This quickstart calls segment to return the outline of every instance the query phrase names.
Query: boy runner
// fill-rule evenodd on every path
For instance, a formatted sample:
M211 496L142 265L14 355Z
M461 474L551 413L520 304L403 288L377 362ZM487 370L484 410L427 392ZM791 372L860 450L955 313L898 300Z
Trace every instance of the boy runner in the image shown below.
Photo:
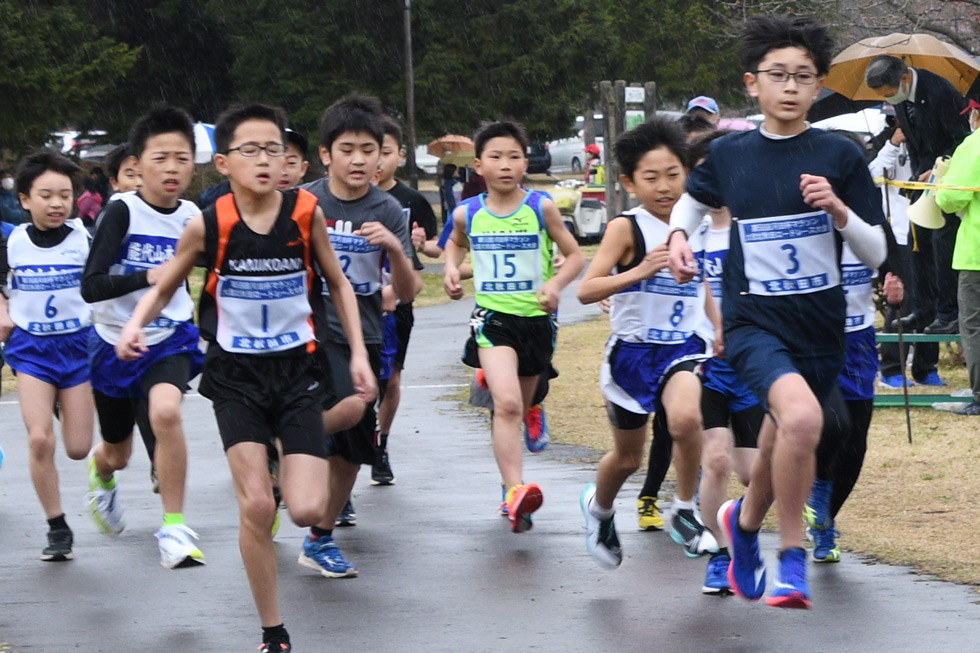
M835 386L844 358L844 301L838 252L841 237L849 242L857 257L870 268L876 268L885 258L884 216L862 152L854 143L839 135L809 128L805 114L818 93L830 63L832 43L826 27L812 19L757 15L747 21L741 34L745 84L750 95L757 98L765 119L759 130L730 134L713 142L703 163L690 172L686 193L673 210L668 241L671 273L680 281L689 281L697 273L687 239L708 209L728 206L734 221L723 279L725 352L733 368L771 414L759 435L759 458L744 498L724 503L718 515L731 545L732 561L727 575L735 593L755 601L765 592L765 570L758 547L758 531L773 500L777 498L781 554L778 574L767 603L774 606L801 608L810 606L800 515L813 477L814 455L822 425L821 406Z
M380 147L383 141L382 112L377 98L354 94L343 97L325 110L320 123L320 158L331 175L302 186L316 197L326 217L329 236L344 271L357 296L364 341L376 378L380 371L380 347L382 339L381 289L384 260L390 265L390 282L396 298L409 303L421 287L421 278L411 265L413 250L401 207L395 199L371 183L377 174ZM325 427L329 434L329 479L327 518L312 527L298 562L328 577L356 576L358 570L343 558L333 539L332 530L350 496L361 464L375 464L374 435L377 420L373 403L365 405L344 371L350 353L344 331L331 303L326 302L324 320L315 309L317 337L331 373L332 394L325 403ZM352 506L347 518L353 522Z
M194 542L198 535L185 525L183 511L187 453L179 408L189 380L198 374L203 357L199 347L199 332L192 322L194 306L186 287L179 288L158 318L143 329L150 351L135 361L118 360L114 348L139 299L159 280L163 263L172 257L186 222L199 211L192 202L180 199L193 174L194 137L191 117L181 109L160 106L137 120L131 129L129 143L132 154L139 160L143 187L110 203L96 232L82 278L82 297L93 306L94 327L88 344L91 378L103 441L95 446L90 461L90 509L98 527L107 534L119 534L124 528L121 509L118 504L115 471L125 468L132 453L132 434L140 400L147 401L150 426L157 439L153 455L164 513L162 527L156 532L163 566L170 569L204 564L204 555Z
M463 296L459 269L467 250L471 250L476 306L471 317L471 335L464 352L463 363L484 369L486 382L493 398L492 437L494 452L506 491L505 504L512 531L518 534L532 528L531 515L544 501L539 484L523 482L520 425L531 400L540 374L550 368L557 327L552 315L556 311L561 290L578 275L585 260L572 235L564 227L558 209L551 200L540 193L520 187L527 165L527 141L523 128L513 122L486 122L475 134L475 170L486 180L488 191L462 203L452 212L453 232L446 245L444 289L453 300ZM557 273L552 267L552 243L556 243L567 260Z
M278 437L284 452L280 485L292 520L303 527L321 520L326 502L327 450L321 415L323 371L316 364L311 299L314 260L319 265L351 347L350 372L361 399L368 402L374 394L373 380L360 334L356 300L330 247L322 214L313 196L303 190L277 192L285 150L285 118L281 111L264 105L232 106L220 116L215 126L216 168L231 180L232 193L219 198L214 206L192 218L179 242L176 256L158 283L138 304L115 349L121 358L137 359L148 351L141 327L156 316L180 287L201 256L209 272L202 295L200 324L209 345L200 392L210 398L229 462L241 512L240 549L263 628L262 653L287 653L292 647L278 611L275 550L270 530L276 513L266 451Z
M72 560L73 535L62 509L57 470L54 461L56 442L53 426L53 410L56 400L60 405L62 438L67 456L75 461L87 457L92 442L94 411L88 371L88 344L91 308L82 300L79 285L89 246L89 237L80 220L68 218L72 214L73 182L80 168L54 151L40 151L25 158L17 170L17 188L20 201L31 220L16 227L7 242L7 263L11 276L9 288L0 297L0 340L6 340L5 359L17 376L19 401L29 441L31 478L49 526L48 545L41 553L41 561ZM7 268L2 267L3 285L7 284Z
M383 397L378 408L378 431L375 437L375 461L372 467L371 484L383 486L392 484L396 481L390 465L387 447L389 432L400 402L400 381L414 320L412 303L397 303L393 311L385 315L385 339L382 355L384 359L385 351L390 350L389 376L384 382ZM420 243L423 248L436 238L438 233L436 218L431 206L423 195L394 177L399 162L404 154L401 127L391 118L386 116L383 121L384 137L380 153L378 187L388 192L402 205L404 217L412 232L413 239L415 230L421 230ZM416 270L424 269L417 257L413 257Z
M688 153L684 135L673 123L655 118L622 135L615 144L615 156L622 172L620 179L627 191L635 195L642 204L610 222L598 250L578 289L578 298L585 304L611 297L611 333L599 377L613 434L614 447L599 463L595 482L587 485L579 498L585 521L587 550L599 564L615 569L623 560L614 520L614 500L624 481L640 466L650 413L661 413L676 448L677 490L672 510L671 537L685 546L686 555L697 557L710 538L693 512L701 445L700 382L697 369L708 355L708 344L696 331L704 327L706 295L697 287L677 284L667 270L666 239L671 208L683 192Z

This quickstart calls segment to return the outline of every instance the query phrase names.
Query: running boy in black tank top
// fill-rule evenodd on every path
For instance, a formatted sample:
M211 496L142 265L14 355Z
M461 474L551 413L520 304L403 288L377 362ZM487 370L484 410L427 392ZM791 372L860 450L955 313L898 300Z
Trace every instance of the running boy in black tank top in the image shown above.
M279 486L294 523L307 527L322 520L326 504L327 444L321 416L323 374L315 362L310 294L314 260L319 266L351 348L350 371L357 393L365 402L373 399L376 387L363 342L356 300L328 240L324 218L312 195L304 191L277 192L285 148L285 118L280 110L258 104L232 107L219 117L215 130L216 168L231 179L232 193L219 198L214 207L192 218L179 242L176 255L157 285L139 302L116 348L121 359L138 357L145 350L140 327L153 318L203 254L208 274L201 302L202 335L210 342L200 391L212 401L240 507L240 550L263 628L263 652L287 653L292 648L278 610L275 551L270 530L276 513L266 451L275 437L282 441L283 455Z

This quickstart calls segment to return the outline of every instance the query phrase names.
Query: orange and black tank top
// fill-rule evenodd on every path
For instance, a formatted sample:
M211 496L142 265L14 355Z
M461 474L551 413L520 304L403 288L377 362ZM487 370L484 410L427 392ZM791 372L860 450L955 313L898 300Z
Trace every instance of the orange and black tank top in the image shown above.
M311 193L301 189L284 191L280 212L268 234L256 233L241 219L232 193L225 194L203 213L205 229L205 259L208 269L199 309L201 333L205 339L232 353L257 355L282 353L294 350L312 352L315 348L310 299L312 276L310 233L317 200Z

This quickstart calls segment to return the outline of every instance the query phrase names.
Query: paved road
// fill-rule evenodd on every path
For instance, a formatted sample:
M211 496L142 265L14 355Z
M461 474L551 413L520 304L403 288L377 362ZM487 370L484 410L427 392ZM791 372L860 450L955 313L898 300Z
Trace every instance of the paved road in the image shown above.
M532 651L751 651L966 650L975 648L980 625L977 595L967 588L923 578L903 568L881 565L846 553L841 564L810 569L814 608L807 612L783 611L731 598L706 597L700 593L705 561L692 561L664 534L633 531L635 482L621 494L619 523L626 559L617 571L600 570L586 554L577 495L593 474L593 466L571 462L577 453L559 445L526 460L526 478L542 483L546 499L530 533L513 536L496 512L500 492L484 417L442 397L469 377L456 361L465 333L467 306L457 303L419 310L404 379L403 405L390 443L397 486L370 488L365 471L354 494L359 526L337 532L343 551L361 570L356 580L326 580L295 564L304 531L285 522L278 538L281 605L297 651L489 652ZM82 508L86 466L58 456L66 509L76 537L76 561L56 564L38 561L46 529L26 470L24 434L14 396L0 401L0 420L7 461L0 473L0 640L18 652L250 651L259 643L259 628L237 549L237 507L208 401L188 396L184 412L191 459L187 517L200 534L209 565L203 568L171 571L160 568L154 534L161 508L148 483L148 462L140 449L119 482L129 528L116 540L98 534ZM566 300L563 317L567 322L590 312ZM767 534L762 543L771 555L777 542ZM969 551L958 544L956 556Z

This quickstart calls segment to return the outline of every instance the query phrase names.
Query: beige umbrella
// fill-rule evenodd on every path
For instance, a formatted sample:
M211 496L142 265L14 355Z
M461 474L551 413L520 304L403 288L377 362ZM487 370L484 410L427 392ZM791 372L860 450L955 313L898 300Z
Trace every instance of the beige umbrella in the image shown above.
M475 156L475 151L472 146L468 149L462 149L452 152L447 153L440 158L440 162L444 165L448 164L452 164L458 167L468 167L473 168Z
M825 86L853 100L874 100L881 99L864 83L864 75L867 64L876 56L886 54L901 58L911 67L926 69L947 79L964 95L980 71L980 65L967 53L928 34L911 34L893 33L886 36L863 39L845 49L832 60L829 73L824 79Z
M428 145L428 153L434 156L440 157L453 152L457 152L461 150L473 150L475 147L474 142L468 137L460 135L448 134L431 141Z

